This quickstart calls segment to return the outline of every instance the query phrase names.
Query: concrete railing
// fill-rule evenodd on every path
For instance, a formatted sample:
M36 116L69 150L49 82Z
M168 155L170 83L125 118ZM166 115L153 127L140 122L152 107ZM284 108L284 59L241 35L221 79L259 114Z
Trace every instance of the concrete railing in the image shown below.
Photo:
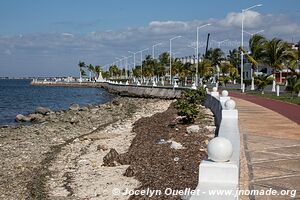
M190 200L227 199L238 199L238 195L236 195L239 184L239 171L240 149L240 137L238 125L238 112L235 108L235 102L228 97L228 92L224 90L221 96L214 87L212 92L208 92L205 102L205 106L211 109L215 116L216 125L218 128L216 134L218 136L211 140L208 145L208 159L201 161L199 169L199 179L195 194L191 196Z

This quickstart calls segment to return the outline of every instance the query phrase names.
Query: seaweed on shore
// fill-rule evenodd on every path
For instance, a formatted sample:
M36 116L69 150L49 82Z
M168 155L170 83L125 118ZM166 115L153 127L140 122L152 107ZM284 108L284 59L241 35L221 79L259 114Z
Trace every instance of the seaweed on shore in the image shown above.
M128 152L122 155L125 159L130 166L126 171L125 175L135 176L141 183L139 190L145 190L148 188L152 190L158 190L163 191L167 188L184 190L186 188L195 189L198 181L198 176L199 164L202 159L206 157L206 153L203 149L207 148L205 143L208 138L203 128L202 133L187 134L186 129L187 125L173 122L178 116L177 111L172 104L166 112L156 114L150 117L142 118L135 123L133 130L136 134ZM169 196L162 195L151 197L131 196L130 200L141 199L181 199L179 195ZM174 149L170 148L170 142L166 141L175 141L182 144L183 149Z

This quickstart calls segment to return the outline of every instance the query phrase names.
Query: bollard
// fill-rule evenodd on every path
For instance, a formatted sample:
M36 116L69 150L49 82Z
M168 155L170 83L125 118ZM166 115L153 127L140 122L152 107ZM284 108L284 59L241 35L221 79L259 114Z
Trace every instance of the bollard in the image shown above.
M217 97L215 98L219 98L219 93L217 87L213 87L211 94L210 92L211 96Z
M242 86L242 93L246 92L245 91L245 83L243 83Z
M254 78L252 76L251 81L251 89L249 89L253 91L255 89L254 82Z
M280 94L280 86L278 85L276 85L276 95L279 96Z
M228 95L228 91L227 90L223 90L222 93L222 95L220 97L220 102L223 109L225 109L225 102L228 100L230 100L230 97Z
M223 137L216 137L209 142L207 147L208 153L208 158L216 162L225 162L229 161L233 153L233 147L230 141L227 139Z

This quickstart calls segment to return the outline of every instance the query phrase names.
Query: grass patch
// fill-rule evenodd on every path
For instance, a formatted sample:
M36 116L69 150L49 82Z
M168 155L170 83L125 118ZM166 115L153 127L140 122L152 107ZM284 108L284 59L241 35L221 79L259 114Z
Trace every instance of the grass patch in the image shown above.
M269 93L261 94L260 92L248 91L247 90L246 94L258 96L271 99L277 100L298 105L300 105L300 97L294 96L295 97L291 97L291 95L287 93L281 93L280 96L276 96L276 93Z

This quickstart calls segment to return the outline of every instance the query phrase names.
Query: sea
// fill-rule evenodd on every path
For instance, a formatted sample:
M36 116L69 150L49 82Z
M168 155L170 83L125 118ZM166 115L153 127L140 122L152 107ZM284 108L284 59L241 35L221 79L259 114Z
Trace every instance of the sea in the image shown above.
M42 106L43 107L47 107L54 111L68 109L70 105L75 103L81 106L100 104L103 104L111 100L115 96L100 88L60 87L34 86L30 85L31 80L25 79L10 79L8 80L0 80L0 126L11 125L15 125L15 118L17 114L21 114L26 115L31 113L35 111L36 107Z

